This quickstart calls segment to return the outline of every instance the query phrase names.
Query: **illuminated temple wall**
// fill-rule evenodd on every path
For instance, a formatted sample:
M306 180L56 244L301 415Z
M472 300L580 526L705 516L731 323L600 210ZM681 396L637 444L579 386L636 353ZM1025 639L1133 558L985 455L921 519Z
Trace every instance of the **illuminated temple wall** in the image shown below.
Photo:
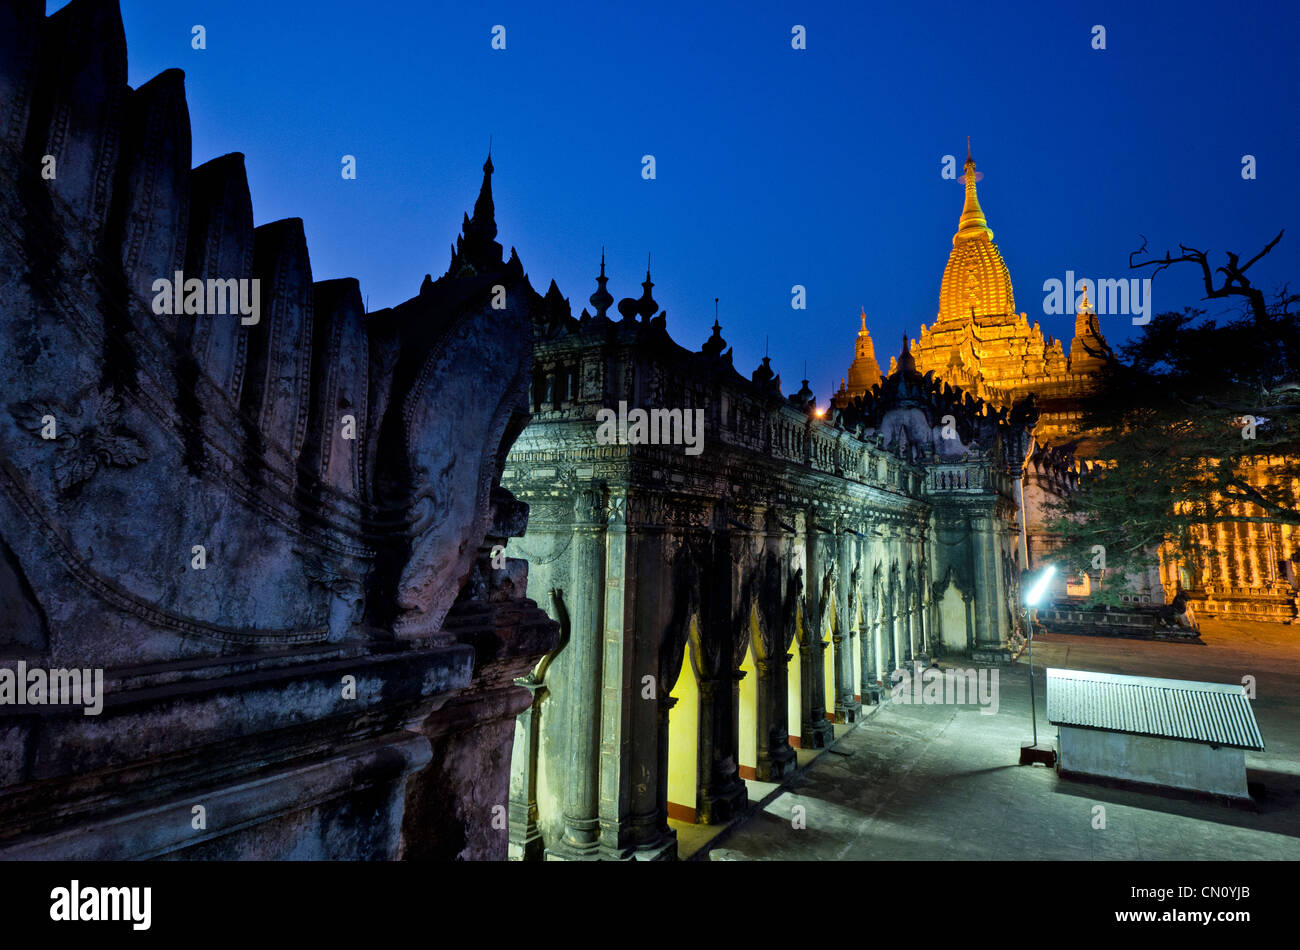
M1167 587L1174 590L1179 584L1192 590L1197 609L1207 615L1293 623L1300 614L1300 597L1297 592L1300 576L1300 534L1294 526L1269 522L1239 523L1196 526L1197 538L1202 549L1194 568L1174 558L1168 550L1161 552L1161 573ZM1250 482L1254 486L1277 485L1279 481L1271 464L1260 464L1252 474ZM1252 504L1233 505L1234 514L1246 517L1260 517L1264 513ZM1291 493L1293 498L1300 498L1300 480L1292 478Z
M766 363L747 379L735 370L718 328L698 352L673 342L650 295L620 304L623 319L608 317L603 272L594 314L575 319L554 286L537 321L531 420L508 456L502 483L530 508L527 537L510 540L508 553L529 562L528 591L562 624L562 642L523 682L534 696L517 723L510 796L510 854L513 859L670 858L677 852L673 822L724 822L748 800L746 780L773 781L793 767L796 748L823 747L832 736L831 721L852 722L902 664L942 653L1006 662L1017 630L1014 502L1007 460L1029 443L1028 427L1003 419L985 405L953 406L926 384L907 359L870 405L827 414L805 389L787 397ZM705 437L697 455L680 444L632 444L600 438L596 413L624 402L630 408L701 410ZM937 437L945 413L957 414L967 442L956 446Z

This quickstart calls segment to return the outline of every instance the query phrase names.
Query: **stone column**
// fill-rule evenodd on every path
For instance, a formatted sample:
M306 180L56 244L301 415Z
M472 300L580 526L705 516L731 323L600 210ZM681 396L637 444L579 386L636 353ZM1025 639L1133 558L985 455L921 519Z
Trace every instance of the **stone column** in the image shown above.
M756 771L757 778L762 781L777 781L792 769L796 753L788 741L788 713L787 666L790 655L782 653L777 656L757 660L756 667L758 677L757 714L758 749Z
M1217 558L1219 570L1219 579L1224 590L1231 590L1232 582L1229 572L1229 563L1230 559L1226 528L1223 522L1215 525L1216 540L1215 551L1220 553Z
M886 688L890 685L889 681L893 672L900 667L896 629L897 625L896 615L898 596L896 584L890 583L884 601L883 614L881 620L882 641L885 649L883 673L885 674Z
M564 811L563 849L575 857L591 856L596 851L598 835L598 747L601 731L600 694L603 629L604 583L605 495L603 488L591 487L580 490L575 501L572 549L572 582L571 641L567 651L572 665L568 671L570 697L565 705L569 726L569 753Z
M698 683L698 712L700 723L699 742L697 754L699 761L705 763L705 770L698 796L699 806L698 821L708 824L714 821L709 795L713 784L713 778L717 729L715 723L717 717L716 706L716 695L719 685L718 679L701 679Z
M772 687L771 671L773 666L768 659L755 655L754 662L756 679L755 698L755 726L756 744L755 777L766 782L771 772L770 763L773 747L772 739L774 712L771 701Z
M508 851L509 860L542 860L544 856L544 844L538 827L537 784L538 750L538 704L547 692L545 685L534 680L531 675L514 680L516 684L530 690L530 704L516 719L515 740L510 781Z
M1262 581L1263 573L1260 566L1260 542L1259 533L1253 523L1246 526L1248 542L1251 587L1258 588L1264 586Z
M641 657L636 635L638 583L637 549L628 526L628 496L618 489L608 493L605 514L604 604L600 645L600 693L590 712L601 720L598 751L600 844L602 859L626 859L636 852L643 855L663 845L656 824L656 804L647 787L633 777L648 776L657 754L654 742L648 742L655 721L646 699L641 699L642 675L649 669L657 669L657 648L653 657Z
M973 593L961 593L963 603L966 626L967 653L972 654L976 648L977 644L975 620L975 605Z
M861 704L855 697L853 685L853 664L852 619L849 606L849 581L852 571L851 536L845 533L842 524L837 524L835 537L836 545L836 626L833 632L834 641L835 679L837 694L835 698L835 711L838 720L843 723L854 723L860 716Z
M863 679L862 696L863 702L872 705L879 703L882 697L883 687L877 685L880 678L879 661L880 654L876 643L880 633L879 610L876 595L864 605L864 624L859 636L863 638L862 645L862 675Z
M726 677L701 680L699 687L699 707L701 720L700 757L706 764L706 775L699 796L701 821L706 824L725 823L742 809L747 801L747 790L738 773L738 739L736 726L738 681Z
M905 658L908 664L915 660L917 655L916 647L914 599L914 588L910 585L903 589L903 605L900 613L902 618L904 634L903 639Z
M917 606L920 629L922 652L926 658L931 658L934 654L933 632L935 628L933 613L928 563L926 559L924 536L923 531L918 537L918 577Z
M1008 643L1009 632L1005 606L1005 589L996 515L990 512L973 518L974 535L976 647L972 654L974 659L996 662L1008 662L1010 658Z
M1265 557L1264 564L1266 575L1266 586L1273 588L1279 586L1279 582L1284 582L1285 578L1279 570L1277 559L1278 545L1275 535L1276 529L1272 523L1265 523L1263 527Z
M823 615L820 593L825 571L822 542L815 511L809 508L806 518L807 530L806 544L808 565L806 593L808 627L802 644L801 665L803 672L803 692L804 719L801 732L801 743L804 748L825 748L833 738L832 724L825 718L826 704L824 670L824 650L827 645L822 639Z
M675 832L669 828L667 812L670 744L670 711L678 702L677 698L660 692L657 711L658 747L656 778L657 822L662 836L676 838Z

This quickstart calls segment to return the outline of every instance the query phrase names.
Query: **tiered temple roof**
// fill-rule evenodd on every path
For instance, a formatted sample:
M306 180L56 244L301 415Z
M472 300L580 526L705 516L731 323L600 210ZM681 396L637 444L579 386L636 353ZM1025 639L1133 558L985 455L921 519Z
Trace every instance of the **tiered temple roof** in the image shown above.
M968 149L962 180L965 187L964 204L941 283L939 312L932 326L922 324L920 337L910 350L920 373L933 372L937 378L998 406L1007 407L1030 393L1037 395L1043 415L1038 438L1048 442L1064 442L1077 435L1077 414L1071 404L1093 389L1095 376L1108 349L1092 308L1085 297L1080 306L1068 357L1060 341L1043 335L1038 323L1030 324L1025 313L1016 313L1012 281L979 201L976 184L982 178ZM836 396L837 405L871 388L871 370L879 377L864 316L847 382Z

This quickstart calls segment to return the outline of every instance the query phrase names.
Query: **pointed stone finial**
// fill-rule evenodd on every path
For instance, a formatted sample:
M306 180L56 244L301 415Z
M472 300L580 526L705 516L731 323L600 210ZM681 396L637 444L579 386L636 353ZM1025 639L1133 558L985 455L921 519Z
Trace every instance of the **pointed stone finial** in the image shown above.
M489 154L483 166L483 179L479 194L474 206L473 216L465 215L462 225L462 235L458 237L449 273L455 275L486 272L501 267L503 263L503 248L495 239L498 233L494 213L491 179L494 169L489 150Z
M497 235L497 228L494 217L494 205L491 180L494 169L490 152L483 166L483 178L479 194L474 207L474 214L470 222L479 234L492 241Z
M721 335L721 327L719 322L717 310L718 298L715 298L715 321L712 328L712 335L702 346L701 351L706 355L714 358L721 357L727 345L725 340Z
M897 367L903 369L906 373L917 374L915 361L910 351L910 341L908 336L904 333L903 340L902 349L897 361Z
M649 320L658 310L658 305L651 295L651 289L654 285L651 279L649 267L649 256L648 254L646 278L642 284L643 290L643 295L637 302L636 312L645 320Z
M863 307L861 311L861 323L860 334L866 334L867 332L865 313L865 307Z
M597 278L598 288L589 299L596 311L595 319L607 319L607 310L615 300L606 288L607 278L605 270L605 249L602 245L600 272Z

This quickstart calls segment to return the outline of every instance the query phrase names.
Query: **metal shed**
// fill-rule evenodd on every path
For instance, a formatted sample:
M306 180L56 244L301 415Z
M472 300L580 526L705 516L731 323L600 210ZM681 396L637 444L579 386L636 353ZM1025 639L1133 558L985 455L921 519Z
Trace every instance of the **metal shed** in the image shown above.
M1047 672L1047 717L1059 732L1059 766L1062 774L1097 776L1246 799L1245 751L1262 751L1264 745L1244 686L1049 668Z

